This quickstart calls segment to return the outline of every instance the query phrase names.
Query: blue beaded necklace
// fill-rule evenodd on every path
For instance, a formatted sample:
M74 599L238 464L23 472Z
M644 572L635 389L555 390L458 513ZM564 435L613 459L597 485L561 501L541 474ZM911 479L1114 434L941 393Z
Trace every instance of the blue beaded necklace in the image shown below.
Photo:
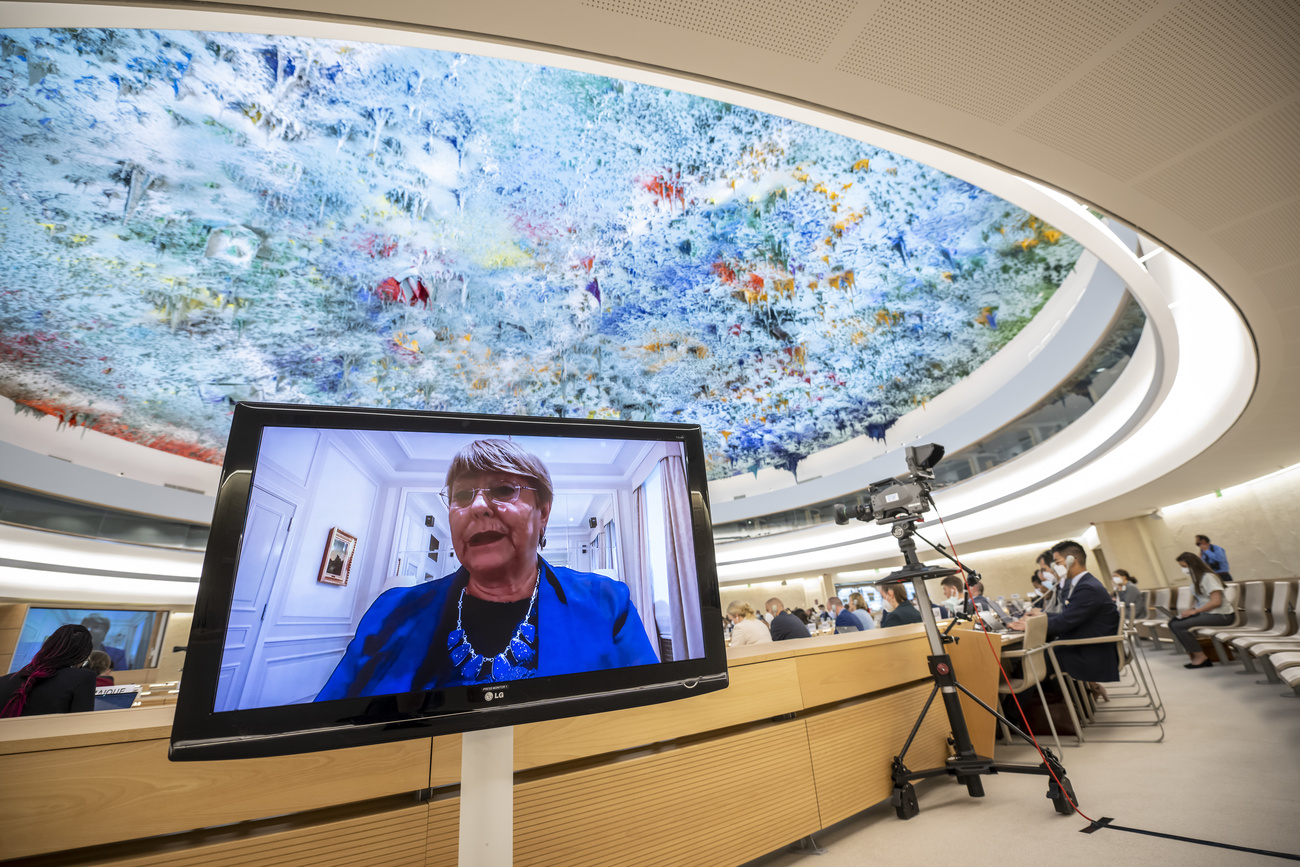
M463 604L466 588L462 589L458 602L458 616L455 630L449 635L447 644L453 665L457 667L463 678L471 682L481 681L498 682L523 679L534 676L536 669L527 667L537 659L537 628L530 622L535 607L543 572L539 566L538 574L527 612L504 650L492 658L488 677L482 678L482 669L486 658L474 649L462 625Z

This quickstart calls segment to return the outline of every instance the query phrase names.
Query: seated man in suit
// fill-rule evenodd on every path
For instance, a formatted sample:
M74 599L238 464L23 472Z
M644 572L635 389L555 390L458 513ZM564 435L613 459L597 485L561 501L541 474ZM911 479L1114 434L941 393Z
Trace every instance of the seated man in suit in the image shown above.
M1119 614L1114 602L1101 582L1086 569L1086 552L1077 542L1066 540L1052 547L1053 568L1060 578L1056 591L1060 606L1059 613L1048 612L1048 641L1065 640L1115 635L1119 624ZM1106 699L1105 691L1097 684L1118 680L1118 652L1114 644L1091 645L1063 647L1055 652L1061 668L1073 678L1089 683L1102 698ZM1024 631L1024 619L1011 623L1011 629Z
M772 618L770 632L773 641L777 641L810 637L807 625L800 621L795 615L785 608L781 600L777 597L771 597L765 604L767 612Z
M835 634L861 631L860 623L848 609L844 607L843 602L837 597L832 597L828 600L835 625Z

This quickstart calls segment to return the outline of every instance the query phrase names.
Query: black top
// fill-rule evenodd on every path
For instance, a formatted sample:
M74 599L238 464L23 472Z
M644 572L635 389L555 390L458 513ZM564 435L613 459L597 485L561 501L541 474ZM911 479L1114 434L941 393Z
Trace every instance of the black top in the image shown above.
M39 682L31 689L21 716L90 711L94 710L94 695L96 675L93 670L75 667L59 669L54 675ZM0 707L4 706L25 680L18 672L0 678Z
M496 602L480 599L465 592L462 608L462 625L475 650L487 658L503 652L525 616L529 613L530 597L510 602Z
M912 604L900 604L892 611L885 611L881 623L882 628L922 622L922 617L920 613Z
M771 625L771 636L774 641L811 637L807 627L797 617L787 610L784 610L773 618Z

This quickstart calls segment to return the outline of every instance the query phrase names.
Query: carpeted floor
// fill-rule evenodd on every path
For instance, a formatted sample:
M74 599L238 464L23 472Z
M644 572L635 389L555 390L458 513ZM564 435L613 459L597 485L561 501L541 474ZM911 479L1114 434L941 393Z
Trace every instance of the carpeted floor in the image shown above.
M1168 709L1164 743L1104 743L1106 739L1155 737L1155 728L1085 729L1085 737L1096 737L1080 747L1065 746L1063 759L1083 813L1094 819L1111 816L1118 825L1300 855L1300 698L1281 698L1286 686L1256 684L1262 675L1244 675L1240 664L1190 671L1183 668L1186 656L1148 649L1148 657ZM747 867L835 867L873 863L916 864L922 863L1077 865L1251 865L1295 863L1282 859L1113 830L1084 834L1085 819L1055 814L1041 777L1002 775L985 778L985 798L973 799L950 778L917 785L921 813L909 821L900 821L885 801L814 836L825 855L778 851L751 862ZM1032 747L999 747L997 759L1027 763L1036 760Z

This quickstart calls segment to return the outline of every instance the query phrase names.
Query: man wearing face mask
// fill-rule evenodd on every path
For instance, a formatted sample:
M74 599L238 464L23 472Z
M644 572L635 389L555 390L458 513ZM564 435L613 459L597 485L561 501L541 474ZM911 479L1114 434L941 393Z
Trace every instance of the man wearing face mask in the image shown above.
M962 578L954 575L943 578L941 584L941 591L943 595L942 606L948 615L960 613L968 615L972 613L969 603L966 599L966 589Z
M1037 602L1037 606L1045 613L1060 613L1063 605L1061 595L1057 592L1058 578L1065 578L1063 571L1060 575L1054 568L1053 555L1051 550L1042 552L1037 559L1038 573L1044 592L1043 597Z
M1119 614L1114 602L1101 582L1086 569L1086 552L1077 542L1068 540L1059 543L1050 550L1054 571L1063 578L1055 594L1059 602L1059 613L1048 612L1048 641L1097 637L1115 634L1119 623ZM1056 656L1062 669L1073 678L1093 684L1116 681L1118 677L1118 655L1113 644L1060 647ZM1021 619L1010 624L1012 629L1023 631L1025 622Z

